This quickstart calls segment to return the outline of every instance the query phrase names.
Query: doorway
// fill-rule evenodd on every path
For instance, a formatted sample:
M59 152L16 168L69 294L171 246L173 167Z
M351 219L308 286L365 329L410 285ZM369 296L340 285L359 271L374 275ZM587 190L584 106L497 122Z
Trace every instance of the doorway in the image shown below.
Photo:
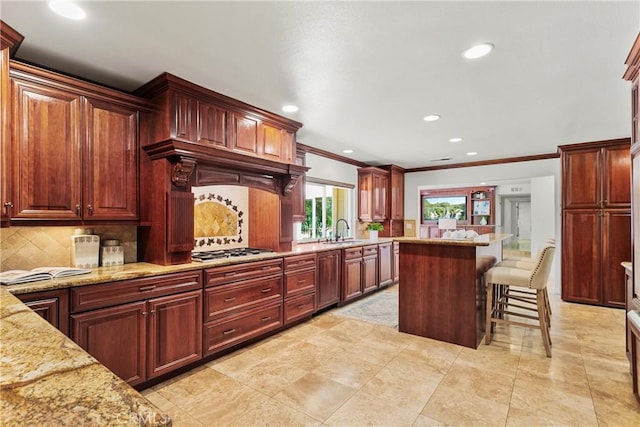
M510 255L531 257L531 200L530 196L520 196L514 197L504 196L502 199L502 207L503 229L505 233L514 235L509 241L504 243L504 250Z

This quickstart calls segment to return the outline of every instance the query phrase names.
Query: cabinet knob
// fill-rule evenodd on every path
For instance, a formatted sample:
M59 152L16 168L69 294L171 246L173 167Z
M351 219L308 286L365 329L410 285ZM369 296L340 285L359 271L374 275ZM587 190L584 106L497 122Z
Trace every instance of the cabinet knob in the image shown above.
M93 207L90 203L88 206L87 204L87 207L89 215L93 215Z
M80 204L76 204L75 207L76 211L76 215L79 216L81 216L81 206Z
M4 204L5 208L13 208L14 206L15 205L11 202L5 202Z

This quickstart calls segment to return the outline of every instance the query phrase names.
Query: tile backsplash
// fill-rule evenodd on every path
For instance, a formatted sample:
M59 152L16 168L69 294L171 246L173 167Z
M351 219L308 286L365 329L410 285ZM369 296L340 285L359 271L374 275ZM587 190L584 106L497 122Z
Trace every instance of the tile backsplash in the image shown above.
M211 186L193 187L194 199L194 225L195 251L226 249L242 247L247 247L248 228L249 224L247 217L249 192L247 187L219 185L221 186Z
M26 270L44 266L71 266L71 238L76 228L91 228L94 234L100 235L101 242L106 239L119 239L124 249L124 263L137 262L137 226L87 226L85 227L13 227L0 229L0 271L4 271L17 269Z

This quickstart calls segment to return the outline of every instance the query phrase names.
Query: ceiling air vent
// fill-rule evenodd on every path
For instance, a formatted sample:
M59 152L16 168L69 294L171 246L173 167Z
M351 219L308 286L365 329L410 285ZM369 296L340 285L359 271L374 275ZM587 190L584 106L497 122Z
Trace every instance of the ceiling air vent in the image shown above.
M452 158L448 157L447 158L431 159L430 162L440 162L452 160Z

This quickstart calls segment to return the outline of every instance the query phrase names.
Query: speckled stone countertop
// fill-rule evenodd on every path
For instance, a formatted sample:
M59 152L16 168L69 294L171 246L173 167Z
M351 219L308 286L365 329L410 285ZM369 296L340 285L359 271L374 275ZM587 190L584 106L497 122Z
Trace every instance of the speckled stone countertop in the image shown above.
M213 267L279 258L313 252L318 252L356 246L389 242L398 239L382 238L377 241L359 240L336 243L309 243L296 245L291 252L275 252L244 256L240 258L236 257L218 259L203 263L199 262L166 266L142 262L126 264L118 266L95 268L88 274L6 286L0 285L11 293L16 295L28 293L75 287L110 282L195 270L200 270Z
M622 267L630 273L632 272L632 262L628 262L624 261L626 262L621 262Z
M423 244L430 245L468 246L487 246L504 240L512 236L512 234L497 234L492 233L488 234L484 234L472 239L455 239L433 238L408 238L406 237L395 239L403 243Z
M171 419L64 335L27 307L4 288L0 288L0 424L4 426L48 425L55 426L112 425L171 426Z

